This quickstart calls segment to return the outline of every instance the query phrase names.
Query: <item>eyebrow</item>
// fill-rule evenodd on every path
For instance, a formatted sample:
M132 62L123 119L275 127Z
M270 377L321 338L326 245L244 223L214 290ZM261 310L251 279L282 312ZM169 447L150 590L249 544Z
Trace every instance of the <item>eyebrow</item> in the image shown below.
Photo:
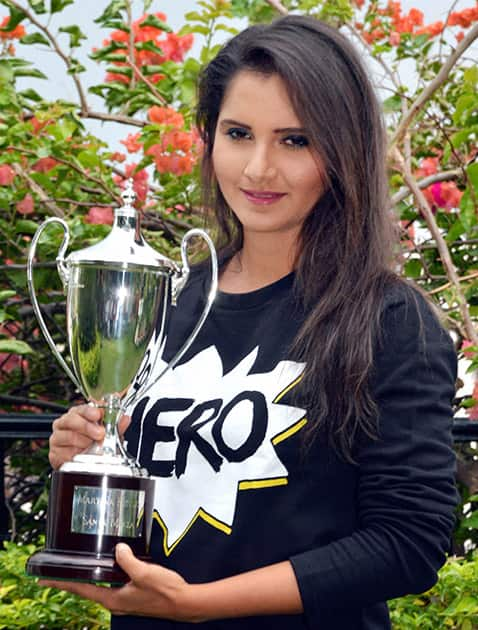
M236 120L232 119L224 119L220 121L220 127L232 125L245 128L251 131L252 127L246 124ZM275 133L306 133L306 129L299 127L286 127L284 128L277 128L272 131Z

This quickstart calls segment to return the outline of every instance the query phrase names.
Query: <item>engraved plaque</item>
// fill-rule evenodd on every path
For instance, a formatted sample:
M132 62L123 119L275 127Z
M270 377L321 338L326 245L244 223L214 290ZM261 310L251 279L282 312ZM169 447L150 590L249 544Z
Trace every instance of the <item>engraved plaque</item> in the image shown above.
M83 534L117 536L136 538L142 536L142 519L144 511L145 495L144 490L137 490L83 486L74 486L71 526L71 532Z

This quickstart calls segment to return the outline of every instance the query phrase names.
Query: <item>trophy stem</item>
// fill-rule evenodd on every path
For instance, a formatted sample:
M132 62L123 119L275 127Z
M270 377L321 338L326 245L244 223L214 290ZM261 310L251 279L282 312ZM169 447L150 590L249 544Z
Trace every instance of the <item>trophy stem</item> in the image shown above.
M116 425L119 420L119 415L121 407L121 403L120 399L116 394L106 396L103 422L105 427L105 436L102 447L104 455L117 455L118 450L117 447L117 438Z

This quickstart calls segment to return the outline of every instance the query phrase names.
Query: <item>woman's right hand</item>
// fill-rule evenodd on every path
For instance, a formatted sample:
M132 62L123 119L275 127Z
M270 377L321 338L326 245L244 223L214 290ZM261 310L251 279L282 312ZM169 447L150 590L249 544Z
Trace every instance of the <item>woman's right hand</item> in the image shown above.
M67 413L55 420L52 425L53 431L49 440L49 458L52 468L57 469L64 463L71 460L75 455L84 451L95 441L102 441L106 432L100 421L104 415L102 409L85 404L69 408ZM129 423L129 416L122 416L119 425L119 433L123 434Z

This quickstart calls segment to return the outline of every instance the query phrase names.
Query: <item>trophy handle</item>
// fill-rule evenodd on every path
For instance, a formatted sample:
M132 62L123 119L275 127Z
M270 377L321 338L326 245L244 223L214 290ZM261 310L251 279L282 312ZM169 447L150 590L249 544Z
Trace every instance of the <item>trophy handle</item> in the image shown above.
M33 277L33 264L36 252L37 245L41 235L45 228L54 223L60 224L65 234L56 259L58 272L62 281L65 292L68 286L69 272L64 259L64 254L67 248L69 241L69 232L68 227L65 221L56 217L51 217L42 223L37 230L32 240L29 250L27 264L27 281L33 309L38 321L43 334L56 359L69 377L84 396L82 388L78 380L57 349L56 345L50 334L43 317L36 295Z
M194 236L200 236L205 240L210 252L211 270L211 281L206 303L202 313L193 330L180 349L168 364L152 382L143 384L145 385L135 394L135 398L142 396L162 378L166 372L174 368L181 358L191 346L204 323L209 313L216 295L218 286L218 264L216 251L213 243L207 232L199 228L195 228L188 231L183 237L181 244L181 249L182 267L178 272L177 277L173 278L172 289L172 303L176 304L177 298L184 287L189 276L190 269L187 254L187 249L188 243ZM128 398L127 394L123 399L125 402ZM118 415L118 419L124 409L124 407Z

